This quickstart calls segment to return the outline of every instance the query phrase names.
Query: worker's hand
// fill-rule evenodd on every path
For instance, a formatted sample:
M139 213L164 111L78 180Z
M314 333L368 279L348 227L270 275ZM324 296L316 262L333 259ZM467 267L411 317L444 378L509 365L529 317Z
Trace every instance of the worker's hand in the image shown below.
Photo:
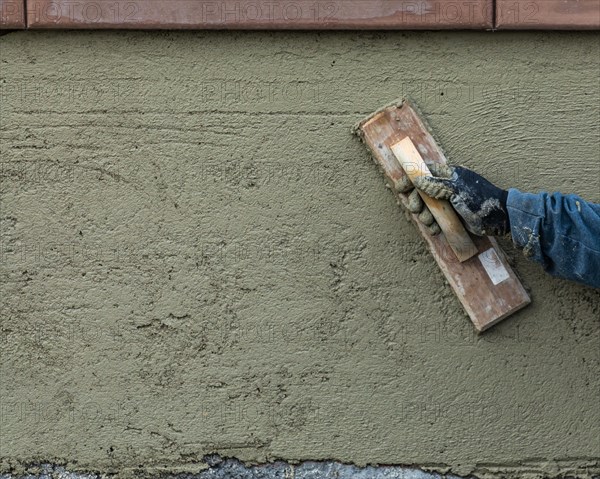
M506 205L508 192L497 187L481 176L466 168L458 166L438 165L428 165L433 177L421 177L415 180L414 185L421 191L434 198L449 200L457 212L463 219L467 229L478 236L489 235L500 236L510 232L510 223Z
M430 211L423 201L419 193L406 174L394 185L397 191L408 195L408 209L411 213L416 214L420 222L427 226L431 235L436 235L441 232L440 228Z

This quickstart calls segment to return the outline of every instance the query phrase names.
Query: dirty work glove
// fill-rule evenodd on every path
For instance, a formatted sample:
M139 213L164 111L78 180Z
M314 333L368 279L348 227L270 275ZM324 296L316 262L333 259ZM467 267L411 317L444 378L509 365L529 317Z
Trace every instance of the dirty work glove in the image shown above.
M498 236L504 235L510 232L510 226L508 213L506 205L508 192L497 187L481 176L466 168L458 166L438 165L428 165L433 177L421 177L415 180L415 186L427 195L437 199L449 200L457 212L463 219L467 229L472 233L481 236L487 235Z
M415 214L420 222L427 226L431 235L437 235L442 231L430 211L423 201L417 190L406 174L395 184L396 191L408 195L408 208L409 212Z

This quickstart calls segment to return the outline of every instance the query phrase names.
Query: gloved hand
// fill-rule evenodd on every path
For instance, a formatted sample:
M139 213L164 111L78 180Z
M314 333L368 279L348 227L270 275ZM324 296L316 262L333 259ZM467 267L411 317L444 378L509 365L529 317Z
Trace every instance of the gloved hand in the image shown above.
M497 187L478 174L464 167L434 164L428 165L433 177L421 177L415 180L414 186L429 196L438 199L450 200L454 208L464 221L466 227L471 233L481 236L487 235L500 236L510 232L510 223L506 205L508 192Z
M408 195L408 211L417 215L420 222L427 226L431 235L437 235L442 231L430 211L423 201L417 190L406 174L394 185L397 191Z

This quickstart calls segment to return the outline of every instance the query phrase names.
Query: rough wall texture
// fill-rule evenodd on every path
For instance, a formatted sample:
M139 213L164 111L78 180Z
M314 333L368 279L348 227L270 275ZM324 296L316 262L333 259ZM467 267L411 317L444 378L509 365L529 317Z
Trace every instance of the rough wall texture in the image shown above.
M538 477L570 472L586 478L599 470L599 292L548 277L504 241L503 246L533 294L534 304L479 338L416 233L399 210L363 146L348 132L354 123L392 99L408 93L420 105L451 159L475 168L502 186L575 192L600 202L598 159L600 88L598 82L600 46L597 34L381 33L208 33L30 32L9 34L0 40L1 129L2 309L2 468L13 471L29 461L60 462L71 468L100 471L193 471L203 468L202 456L213 452L247 461L333 459L351 463L411 464L463 474Z

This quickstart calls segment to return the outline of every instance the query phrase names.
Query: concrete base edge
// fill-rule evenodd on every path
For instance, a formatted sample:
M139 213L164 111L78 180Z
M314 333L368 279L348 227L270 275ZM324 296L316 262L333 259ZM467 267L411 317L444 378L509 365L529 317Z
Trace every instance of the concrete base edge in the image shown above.
M166 478L197 479L332 479L465 479L468 478L451 474L442 474L427 472L410 466L371 466L363 467L332 461L307 461L296 464L292 464L282 461L266 464L254 465L247 465L237 459L223 458L218 455L211 455L203 458L207 468L195 474L185 473L168 473L156 474L157 477ZM0 474L0 479L111 479L115 474L72 472L60 465L47 464L29 465L27 473ZM474 476L469 476L468 479L478 479Z

